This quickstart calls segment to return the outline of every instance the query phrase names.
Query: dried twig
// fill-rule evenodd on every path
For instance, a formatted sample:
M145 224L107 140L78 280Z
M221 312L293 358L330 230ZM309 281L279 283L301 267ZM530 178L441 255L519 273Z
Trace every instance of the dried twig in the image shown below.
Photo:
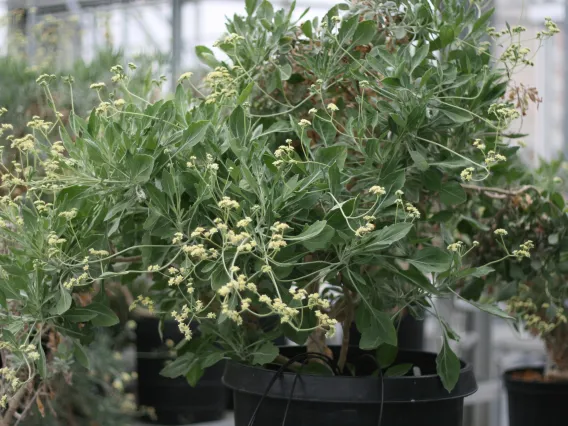
M4 416L0 418L0 426L9 426L11 423L11 421L20 405L23 398L26 393L26 387L22 386L10 400L9 407Z
M533 190L540 194L539 189L532 185L526 185L519 188L515 190L510 190L494 187L486 187L474 185L466 184L462 184L463 188L475 191L488 193L488 197L490 193L491 194L500 194L506 196L516 196L528 191ZM495 196L493 198L505 198L503 197Z
M347 358L349 348L350 336L350 331L353 320L354 312L352 297L349 289L345 288L344 293L345 304L344 307L345 315L343 323L343 337L340 352L338 363L338 367L340 371L343 371Z

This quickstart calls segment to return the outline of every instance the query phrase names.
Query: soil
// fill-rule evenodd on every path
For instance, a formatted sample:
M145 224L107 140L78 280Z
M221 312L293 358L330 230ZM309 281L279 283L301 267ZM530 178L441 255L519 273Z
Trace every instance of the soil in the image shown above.
M517 380L528 382L540 382L544 383L559 382L568 382L568 376L559 372L552 371L550 375L544 375L539 371L527 369L528 370L517 371L512 374L512 377Z

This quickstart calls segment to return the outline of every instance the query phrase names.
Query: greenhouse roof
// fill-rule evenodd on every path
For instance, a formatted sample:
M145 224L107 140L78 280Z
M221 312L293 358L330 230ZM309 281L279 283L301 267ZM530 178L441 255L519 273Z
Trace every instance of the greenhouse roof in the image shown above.
M40 14L64 12L65 11L72 11L77 8L87 8L129 3L155 3L155 0L84 0L8 0L7 3L9 9L25 8L37 7Z

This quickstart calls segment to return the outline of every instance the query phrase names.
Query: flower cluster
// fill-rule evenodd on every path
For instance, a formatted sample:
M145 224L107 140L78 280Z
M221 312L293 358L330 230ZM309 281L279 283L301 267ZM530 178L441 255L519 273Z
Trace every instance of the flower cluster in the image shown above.
M519 315L524 322L527 328L536 332L541 335L545 335L554 331L559 325L568 323L565 311L562 307L546 302L539 305L533 301L533 299L524 295L512 297L507 303L507 308L509 312Z
M488 109L488 114L493 114L501 121L507 123L520 117L519 111L514 108L508 103L495 103L490 105Z
M543 39L547 37L550 37L560 32L560 30L557 25L557 24L552 21L551 18L547 17L545 19L545 23L546 31L541 31L537 32L537 38L539 39Z
M269 248L275 251L279 251L282 247L288 246L283 236L284 232L291 228L285 223L275 222L271 228L272 234L271 238L268 245Z
M371 194L379 196L383 195L386 193L385 188L381 186L375 185L370 188L369 191Z
M73 277L63 283L63 287L68 290L72 290L75 286L80 286L85 284L89 277L88 273L84 271L84 273L76 277Z
M490 150L485 157L485 163L487 166L491 166L496 164L500 162L504 162L508 159L503 155L495 152L496 151Z
M228 210L235 210L239 208L240 206L238 202L234 200L233 201L230 197L224 196L221 201L219 201L218 205L221 209Z
M534 248L534 244L531 240L527 240L525 243L521 244L519 249L517 250L512 251L513 256L515 256L518 260L522 260L524 258L530 258L530 250Z
M473 172L476 170L472 167L468 167L462 171L460 175L463 181L471 181L473 178Z
M364 219L366 220L366 224L360 227L355 231L355 235L359 237L361 237L375 230L375 225L371 222L377 219L373 216L365 216Z
M464 244L462 241L458 241L454 243L448 245L447 249L452 252L456 252L454 253L460 252L464 245Z
M134 310L138 305L145 307L151 313L153 313L155 309L154 306L154 301L149 298L150 297L145 297L141 295L140 295L130 304L129 309L130 311Z
M178 324L179 331L181 332L188 341L192 339L193 334L189 324L192 318L191 311L188 305L184 304L180 313L176 311L172 311L171 315L175 320Z
M21 138L13 139L11 144L11 148L17 149L24 152L29 151L34 151L35 147L35 139L32 134L27 134L29 135L26 135Z
M234 78L226 67L217 67L205 77L205 84L211 89L211 93L207 97L205 101L206 104L212 104L227 98L233 97L237 95L237 91L235 89L235 85Z

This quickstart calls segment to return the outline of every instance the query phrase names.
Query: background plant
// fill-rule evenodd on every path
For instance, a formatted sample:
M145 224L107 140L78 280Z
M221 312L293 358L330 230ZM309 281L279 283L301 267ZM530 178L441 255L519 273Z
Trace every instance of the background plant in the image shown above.
M10 374L23 374L26 384L42 371L45 356L39 348L42 337L51 330L79 345L91 341L94 327L114 324L118 320L106 305L105 287L110 280L129 285L137 276L150 274L154 285L135 302L162 317L176 319L187 340L177 347L178 358L162 372L169 377L184 375L194 384L205 368L226 357L261 365L282 359L272 341L279 334L326 354L325 337L341 321L346 331L354 320L362 334L360 347L366 349L397 347L393 321L405 307L431 312L444 329L437 368L445 387L451 390L459 378L459 362L448 343L457 337L432 304L433 297L456 297L455 279L487 276L493 269L479 262L468 268L465 258L479 244L454 241L455 218L464 214L454 207L469 199L461 181L482 181L515 155L504 131L519 111L503 100L512 68L490 68L491 58L483 44L490 12L481 15L476 3L448 2L442 12L425 1L335 6L321 21L293 22L291 11L274 11L269 2L247 1L247 17L235 17L228 23L229 35L219 43L233 64L220 63L207 48L197 47L197 54L214 68L197 88L191 85L189 72L181 76L174 99L151 102L127 89L135 67L112 66L112 85L94 81L91 87L101 101L85 121L71 110L69 127L57 117L55 125L32 119L30 135L17 140L22 169L5 177L2 184L11 191L25 184L26 196L3 198L1 232L11 250L1 261L8 284L5 299ZM37 80L49 100L55 76L43 75ZM517 257L512 250L530 251L512 245L488 264ZM271 331L263 330L259 319L275 315L281 322ZM496 307L465 299L480 309L505 317ZM342 369L347 359L348 332L338 362ZM200 336L194 336L190 324L199 324ZM7 392L18 392L19 382ZM324 282L334 291L322 291Z

